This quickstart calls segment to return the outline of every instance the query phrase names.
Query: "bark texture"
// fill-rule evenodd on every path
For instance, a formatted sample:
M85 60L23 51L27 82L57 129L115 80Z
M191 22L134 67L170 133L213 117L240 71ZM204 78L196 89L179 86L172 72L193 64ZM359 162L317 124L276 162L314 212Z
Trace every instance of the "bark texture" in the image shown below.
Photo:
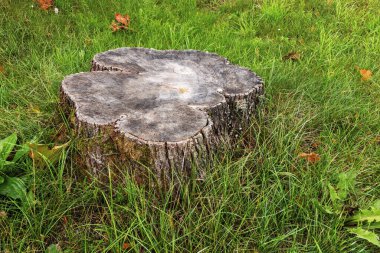
M173 50L159 50L140 48L120 48L97 54L93 59L91 72L69 75L63 80L61 88L61 100L68 112L74 112L73 124L77 134L83 141L80 150L90 174L102 180L113 175L119 175L127 172L141 182L152 180L161 185L173 181L177 182L188 179L192 173L192 164L196 165L195 177L201 178L206 173L204 165L211 159L213 153L222 142L233 143L241 130L246 127L263 93L263 80L248 69L231 64L224 58L215 54L192 50L177 51Z

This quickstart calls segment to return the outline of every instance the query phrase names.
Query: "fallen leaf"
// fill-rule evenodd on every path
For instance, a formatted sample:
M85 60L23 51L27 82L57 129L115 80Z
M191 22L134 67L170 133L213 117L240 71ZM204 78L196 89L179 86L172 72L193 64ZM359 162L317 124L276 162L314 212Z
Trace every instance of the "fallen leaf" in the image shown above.
M111 24L111 28L113 32L115 32L121 29L128 29L129 27L130 22L130 18L128 14L127 14L123 16L122 14L118 13L115 14L115 20L118 22L113 21Z
M281 58L285 61L286 60L299 61L301 56L299 52L293 51L291 52Z
M305 158L308 162L313 163L315 163L319 161L320 159L320 155L316 153L312 152L310 153L301 153L297 156L300 158Z
M4 211L0 211L0 218L6 218L7 217L7 213Z
M369 70L364 69L360 69L360 73L362 77L361 80L364 81L369 81L367 80L371 79L372 75L372 72Z
M130 22L130 18L128 14L127 14L123 16L122 14L118 13L116 13L115 16L115 20L125 26L126 29L128 27Z
M51 163L55 163L56 162L60 159L61 155L65 148L69 145L70 141L62 145L56 146L50 149L48 145L44 144L27 143L30 148L29 156L31 157L36 164L41 165L45 164L46 162L47 161Z
M114 21L111 23L111 28L113 32L115 32L119 30L120 29L118 24Z
M86 46L88 46L92 44L92 42L91 38L85 38L84 42Z
M40 9L44 10L48 10L49 8L53 6L53 0L37 0L37 1L39 5Z
M65 225L67 225L68 221L68 220L67 216L63 216L62 218L64 226Z
M1 64L0 67L0 73L4 73L4 68Z
M367 81L372 78L372 71L370 70L365 69L361 69L359 66L355 66L355 68L360 74L362 78L360 79L363 81Z
M125 242L124 242L122 246L122 249L125 250L129 249L131 246L129 243Z
M319 147L321 143L317 141L315 142L314 142L310 145L314 148L318 148Z
M38 106L35 106L31 104L29 106L29 110L34 113L38 115L42 114L41 113L41 112Z

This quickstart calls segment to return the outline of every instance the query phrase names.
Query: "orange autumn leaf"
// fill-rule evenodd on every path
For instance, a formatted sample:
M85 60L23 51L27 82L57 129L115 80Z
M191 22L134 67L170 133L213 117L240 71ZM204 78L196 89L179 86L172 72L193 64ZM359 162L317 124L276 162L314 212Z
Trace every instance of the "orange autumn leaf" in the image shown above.
M355 66L355 69L358 70L361 76L361 80L364 81L369 81L367 80L371 79L372 75L372 71L370 70L365 69L361 69L357 66Z
M130 19L129 15L127 14L123 15L119 13L116 13L115 16L115 20L118 22L113 21L111 24L111 28L113 32L115 32L121 29L129 29Z
M319 147L321 143L317 141L315 142L314 142L310 145L314 148L318 148Z
M120 13L116 13L115 16L115 20L120 23L126 28L128 27L130 22L130 18L128 14L124 15L124 16L121 14Z
M369 70L364 69L360 69L360 73L362 77L361 80L366 81L370 79L371 79L372 75L372 72Z
M111 28L113 32L115 32L119 30L120 28L117 23L113 21L111 24Z
M307 160L307 161L311 163L315 163L319 161L320 159L320 155L316 153L312 152L310 153L301 153L297 156L300 158L303 158Z
M44 10L48 10L49 8L53 6L53 0L37 0L37 1L39 5L40 9Z
M129 243L125 242L124 242L122 246L122 249L125 250L129 249L131 246Z

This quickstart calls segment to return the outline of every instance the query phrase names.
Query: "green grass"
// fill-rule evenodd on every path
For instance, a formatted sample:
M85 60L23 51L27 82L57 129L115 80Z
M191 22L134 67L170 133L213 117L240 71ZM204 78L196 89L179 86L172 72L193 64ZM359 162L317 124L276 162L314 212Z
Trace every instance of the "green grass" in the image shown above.
M0 218L0 252L43 252L50 244L57 243L67 252L122 252L122 243L130 243L132 252L377 252L372 246L348 233L343 226L350 208L366 207L380 195L380 74L380 2L376 0L256 0L137 0L125 1L55 0L59 13L40 11L32 1L1 0L0 5L0 64L5 68L0 77L0 139L16 131L22 143L33 139L42 143L52 143L62 130L58 96L60 83L65 75L89 70L93 54L117 47L134 46L161 49L195 49L215 52L228 58L234 63L250 68L264 78L266 95L257 117L245 136L246 147L229 150L215 159L215 164L203 183L183 185L179 198L172 198L171 190L160 198L130 182L124 185L113 185L111 191L77 179L75 175L77 167L70 148L59 164L53 167L37 167L28 159L21 166L30 179L28 185L35 195L35 204L25 208L18 202L0 196L0 211L7 212L7 217ZM331 206L327 184L336 185L338 173L347 171L357 173L356 190L351 192L341 213L336 215L326 213L316 204ZM129 13L132 31L112 33L109 27L115 12ZM297 158L299 153L312 151L320 154L321 160L313 165ZM373 78L362 82L355 66L373 71ZM302 58L298 62L283 61L281 57L292 51L300 52Z

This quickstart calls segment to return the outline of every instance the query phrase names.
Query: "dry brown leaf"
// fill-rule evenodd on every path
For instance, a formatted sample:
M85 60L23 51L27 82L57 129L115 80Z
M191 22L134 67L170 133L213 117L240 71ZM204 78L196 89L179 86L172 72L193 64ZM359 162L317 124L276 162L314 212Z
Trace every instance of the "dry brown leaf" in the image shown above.
M289 60L296 61L300 60L300 58L301 56L299 52L293 51L282 57L283 60Z
M39 5L40 9L45 10L47 10L53 6L53 0L37 0L37 1Z
M7 213L4 211L0 211L0 218L6 218L7 217Z
M0 73L4 73L4 68L1 64L0 67Z
M65 225L69 224L68 223L68 219L67 216L63 216L62 218L64 226Z
M312 152L310 153L300 153L298 156L299 158L303 158L307 160L307 161L311 163L315 163L319 161L320 161L320 155L316 153Z

